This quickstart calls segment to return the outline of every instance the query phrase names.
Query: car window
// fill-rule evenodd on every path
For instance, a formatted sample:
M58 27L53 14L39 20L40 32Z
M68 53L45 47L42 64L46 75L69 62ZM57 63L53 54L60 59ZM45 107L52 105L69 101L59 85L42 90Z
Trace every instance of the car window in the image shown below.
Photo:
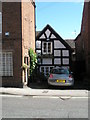
M51 73L56 74L69 74L69 71L66 69L53 69L51 72Z

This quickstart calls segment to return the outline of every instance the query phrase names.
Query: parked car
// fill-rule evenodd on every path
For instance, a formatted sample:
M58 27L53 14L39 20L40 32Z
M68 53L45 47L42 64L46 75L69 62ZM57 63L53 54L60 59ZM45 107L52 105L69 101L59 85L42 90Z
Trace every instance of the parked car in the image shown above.
M57 67L59 68L56 67L52 69L49 76L48 81L49 86L50 85L57 86L73 86L74 84L74 78L71 71L66 67Z

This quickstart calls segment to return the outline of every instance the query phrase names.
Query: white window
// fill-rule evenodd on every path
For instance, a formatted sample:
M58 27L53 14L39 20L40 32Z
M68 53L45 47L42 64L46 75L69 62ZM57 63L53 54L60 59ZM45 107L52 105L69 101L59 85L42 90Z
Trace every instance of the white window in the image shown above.
M50 68L49 67L45 67L45 73L46 71L45 75L48 76L49 74Z
M2 63L2 66L0 70L0 75L3 76L13 76L13 65L12 52L2 52L4 53L0 53L0 60L2 61L1 65Z
M53 67L53 66L48 67L50 66L43 66L41 67L40 68L40 72L44 73L45 76L48 76L50 72Z
M42 50L43 54L52 54L52 43L50 42L43 42Z
M41 67L40 72L44 73L44 67Z

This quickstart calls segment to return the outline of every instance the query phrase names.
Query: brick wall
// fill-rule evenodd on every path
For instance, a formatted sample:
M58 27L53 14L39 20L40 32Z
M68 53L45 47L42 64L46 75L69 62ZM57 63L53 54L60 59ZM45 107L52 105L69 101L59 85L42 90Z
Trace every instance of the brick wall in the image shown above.
M83 43L84 45L83 41L84 42L82 38L81 34L79 34L75 41L76 51L76 59L77 61L81 61L84 60L84 48Z
M3 28L2 30L3 34L3 39L6 38L7 39L5 36L5 32L9 32L10 34L11 35L7 38L11 39L9 38L14 39L12 38L16 39L19 38L17 39L21 39L21 31L22 33L21 28L21 17L20 19L21 15L21 10L20 9L21 3L17 2L18 3L14 2L16 3L12 2L13 3L7 2L5 2L7 3L2 3L2 12L3 16L2 14Z
M88 10L88 66L87 64L89 74L90 76L90 3L89 1Z
M86 64L86 69L87 73L90 73L90 2L85 2L84 5L83 15L82 22L81 32L84 43L84 52L85 54L84 53L85 57L84 55Z
M5 51L11 51L13 54L13 77L3 77L2 80L2 85L5 86L21 86L22 82L20 81L22 80L21 77L22 77L21 68L22 65L21 58L22 60L21 55L22 57L21 52L21 45L22 47L21 40L22 40L21 33L22 33L21 28L21 11L20 9L21 3L15 3L17 2L13 3L15 2L12 3L8 2L6 3L2 3L2 22L3 20L2 25L2 50ZM9 36L5 36L5 32L9 32Z
M82 18L81 31L81 36L77 38L79 39L76 39L76 56L78 56L77 60L82 61L80 60L85 60L85 63L86 71L88 74L89 76L90 72L90 2L86 2L84 3L83 14Z
M31 2L27 3L23 2L25 3L22 3L21 7L22 5L22 51L23 49L22 55L24 59L24 56L28 56L28 51L30 48L34 48L32 49L35 50L35 18L34 9L35 11L33 4L32 6Z
M13 77L3 77L2 80L2 85L5 86L15 86L19 87L23 85L22 74L21 66L23 65L24 61L24 56L28 56L28 50L31 48L35 49L35 23L34 18L35 20L34 11L34 6L30 3L32 2L27 3L11 2L13 3L7 2L2 4L2 22L2 47L3 51L11 51L13 54ZM5 36L5 32L9 32L9 36Z
M21 4L22 18L22 66L24 63L24 58L27 57L29 58L28 61L30 65L30 60L28 52L30 49L31 47L35 52L35 13L34 15L35 10L34 6L31 2L25 3L26 2L22 3ZM24 75L25 75L24 71L23 73L22 80Z

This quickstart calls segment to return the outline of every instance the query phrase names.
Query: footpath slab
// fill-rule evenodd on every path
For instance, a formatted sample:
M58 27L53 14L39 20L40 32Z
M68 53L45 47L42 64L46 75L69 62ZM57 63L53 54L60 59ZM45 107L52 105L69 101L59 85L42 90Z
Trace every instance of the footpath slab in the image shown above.
M60 90L46 89L33 89L28 87L22 88L7 88L1 87L0 90L0 94L6 94L15 95L30 96L61 96L59 97L63 96L78 97L88 97L88 90Z

